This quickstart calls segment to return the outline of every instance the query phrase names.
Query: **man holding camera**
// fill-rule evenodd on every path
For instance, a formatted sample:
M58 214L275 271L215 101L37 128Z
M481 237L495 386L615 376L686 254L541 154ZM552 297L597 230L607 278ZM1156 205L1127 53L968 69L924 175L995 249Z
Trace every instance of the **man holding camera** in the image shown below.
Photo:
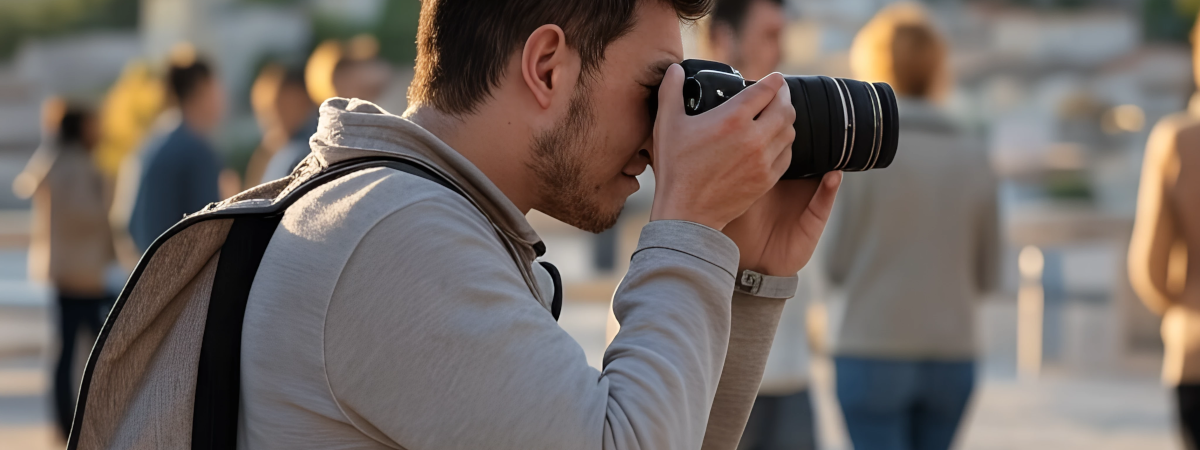
M734 448L749 413L781 308L795 290L795 273L808 261L830 211L841 176L834 171L820 179L778 181L790 164L795 114L783 76L772 74L709 113L689 117L684 111L680 22L707 14L709 0L631 0L602 2L427 0L422 4L416 74L404 119L362 101L334 99L323 105L311 156L297 170L306 171L362 156L389 154L416 162L445 183L390 169L370 169L333 181L307 194L288 209L263 258L247 306L242 340L240 446L246 448L567 449ZM654 166L657 187L651 217L613 303L623 329L606 351L603 372L589 367L580 346L554 322L547 272L533 260L545 249L523 216L532 208L587 231L611 228L646 165ZM646 109L659 82L656 118Z

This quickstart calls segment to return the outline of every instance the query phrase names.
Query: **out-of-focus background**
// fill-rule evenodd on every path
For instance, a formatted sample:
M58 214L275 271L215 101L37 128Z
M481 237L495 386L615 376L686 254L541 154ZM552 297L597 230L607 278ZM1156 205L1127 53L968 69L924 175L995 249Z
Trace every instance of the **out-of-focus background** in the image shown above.
M1150 127L1164 115L1182 110L1195 90L1188 37L1200 0L930 0L925 3L949 42L955 84L945 103L958 125L987 146L992 167L1000 180L1001 231L1004 238L1002 288L979 307L980 380L957 442L963 449L1181 449L1175 428L1171 392L1159 379L1163 351L1158 318L1140 304L1129 285L1125 264L1133 222L1142 157ZM0 0L0 449L42 449L62 446L51 419L50 373L57 344L53 288L30 281L26 269L31 231L30 203L8 190L41 141L42 101L54 94L87 99L100 109L104 132L128 142L96 150L95 163L105 177L115 177L122 160L146 133L133 110L155 113L160 94L148 87L176 44L187 41L212 61L230 107L213 142L227 167L242 175L264 134L252 111L251 92L255 78L266 65L302 66L321 41L374 37L373 52L392 69L377 103L393 113L403 112L412 69L419 3L415 0ZM547 241L549 258L562 270L568 294L561 323L586 349L590 363L599 367L605 343L608 303L643 219L634 207L605 242L533 212L531 220ZM783 72L850 76L849 47L858 31L888 0L788 0ZM814 351L811 388L821 449L850 449L833 389L830 359ZM820 330L827 315L820 300L808 305L808 325ZM698 27L686 27L688 52L695 52ZM615 246L615 256L599 250ZM644 191L634 201L649 201Z

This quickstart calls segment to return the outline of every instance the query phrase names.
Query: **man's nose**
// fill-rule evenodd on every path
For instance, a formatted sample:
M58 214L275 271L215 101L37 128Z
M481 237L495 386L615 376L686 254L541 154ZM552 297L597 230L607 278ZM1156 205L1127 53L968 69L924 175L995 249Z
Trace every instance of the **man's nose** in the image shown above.
M647 135L645 140L641 144L639 152L639 156L643 156L648 159L651 166L653 165L653 143L653 130ZM651 126L653 127L653 123Z

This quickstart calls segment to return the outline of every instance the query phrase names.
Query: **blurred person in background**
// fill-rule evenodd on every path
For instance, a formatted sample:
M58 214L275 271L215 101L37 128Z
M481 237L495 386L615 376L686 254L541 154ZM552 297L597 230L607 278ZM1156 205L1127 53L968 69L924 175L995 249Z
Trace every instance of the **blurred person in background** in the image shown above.
M848 176L825 247L829 280L845 294L830 303L831 349L835 360L837 393L849 435L857 450L945 450L951 446L975 384L976 366L975 319L977 301L996 286L999 261L997 186L982 145L971 145L935 103L948 84L947 45L922 8L912 3L899 3L884 9L864 27L853 42L850 61L858 79L889 82L899 98L900 156L888 169L868 176Z
M761 385L739 447L744 450L806 450L817 448L813 409L808 388L808 343L805 324L811 279L802 273L800 287L795 297L785 305L769 356ZM717 0L705 34L702 58L729 63L748 79L760 79L775 70L781 62L783 29L786 24L783 0Z
M1128 260L1132 286L1149 309L1163 315L1161 333L1164 344L1163 380L1175 389L1180 424L1187 449L1200 449L1200 318L1200 263L1195 263L1200 245L1200 159L1200 94L1194 94L1185 112L1168 116L1161 120L1151 133L1144 156L1136 219ZM1200 80L1200 26L1193 29L1193 62L1198 87Z
M227 171L211 143L211 137L221 122L226 107L223 87L208 63L188 47L180 47L173 52L166 76L169 97L177 117L160 123L159 134L151 136L143 149L131 158L137 158L136 168L123 169L122 177L136 176L136 188L130 192L133 201L127 222L130 236L139 253L144 253L157 237L184 217L224 198L221 179Z
M271 158L280 151L289 151L293 153L306 154L308 150L308 140L316 130L318 118L316 105L308 94L304 71L298 68L290 68L277 64L270 64L263 68L251 87L251 102L256 118L263 133L263 140L250 159L244 178L244 187L248 188L269 180L264 180L263 175Z
M757 80L776 70L782 59L782 40L786 19L783 0L719 0L715 4L702 47L705 58L727 63L737 69L747 79Z
M112 273L109 281L118 291L134 268L141 255L129 234L128 223L137 184L138 160L129 156L137 153L147 135L151 133L157 120L161 115L166 103L166 92L161 75L155 73L150 64L141 60L135 60L128 63L120 76L106 94L100 110L100 138L94 151L96 163L107 182L106 191L112 205L109 211L109 224L113 233L114 247L122 271Z
M32 217L29 271L32 278L53 287L58 308L57 328L60 344L53 376L53 404L56 423L63 438L68 433L74 412L77 372L72 366L76 358L76 342L80 332L97 335L113 299L105 283L105 274L115 259L108 222L103 178L93 161L92 152L97 142L98 122L92 109L56 98L45 102L43 119L46 139L14 183L14 190L19 197L32 198Z
M306 64L304 75L309 97L318 105L331 97L356 98L372 102L377 101L383 94L391 77L391 67L378 56L379 43L372 35L362 35L344 42L335 40L325 41L316 48ZM302 145L288 145L273 155L262 176L263 182L288 176L310 152L306 135Z

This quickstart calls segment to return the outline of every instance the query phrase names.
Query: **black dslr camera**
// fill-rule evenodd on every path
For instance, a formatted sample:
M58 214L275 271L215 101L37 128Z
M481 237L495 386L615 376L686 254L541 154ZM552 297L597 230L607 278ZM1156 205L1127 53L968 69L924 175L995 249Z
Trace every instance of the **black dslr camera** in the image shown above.
M815 177L834 170L859 171L887 167L895 157L898 140L898 116L896 98L893 89L886 83L870 83L849 79L820 76L786 76L792 104L796 111L795 132L791 165L782 178L791 179ZM745 80L737 70L723 63L693 59L681 62L686 78L683 89L685 110L688 115L700 114L718 106L755 82Z

